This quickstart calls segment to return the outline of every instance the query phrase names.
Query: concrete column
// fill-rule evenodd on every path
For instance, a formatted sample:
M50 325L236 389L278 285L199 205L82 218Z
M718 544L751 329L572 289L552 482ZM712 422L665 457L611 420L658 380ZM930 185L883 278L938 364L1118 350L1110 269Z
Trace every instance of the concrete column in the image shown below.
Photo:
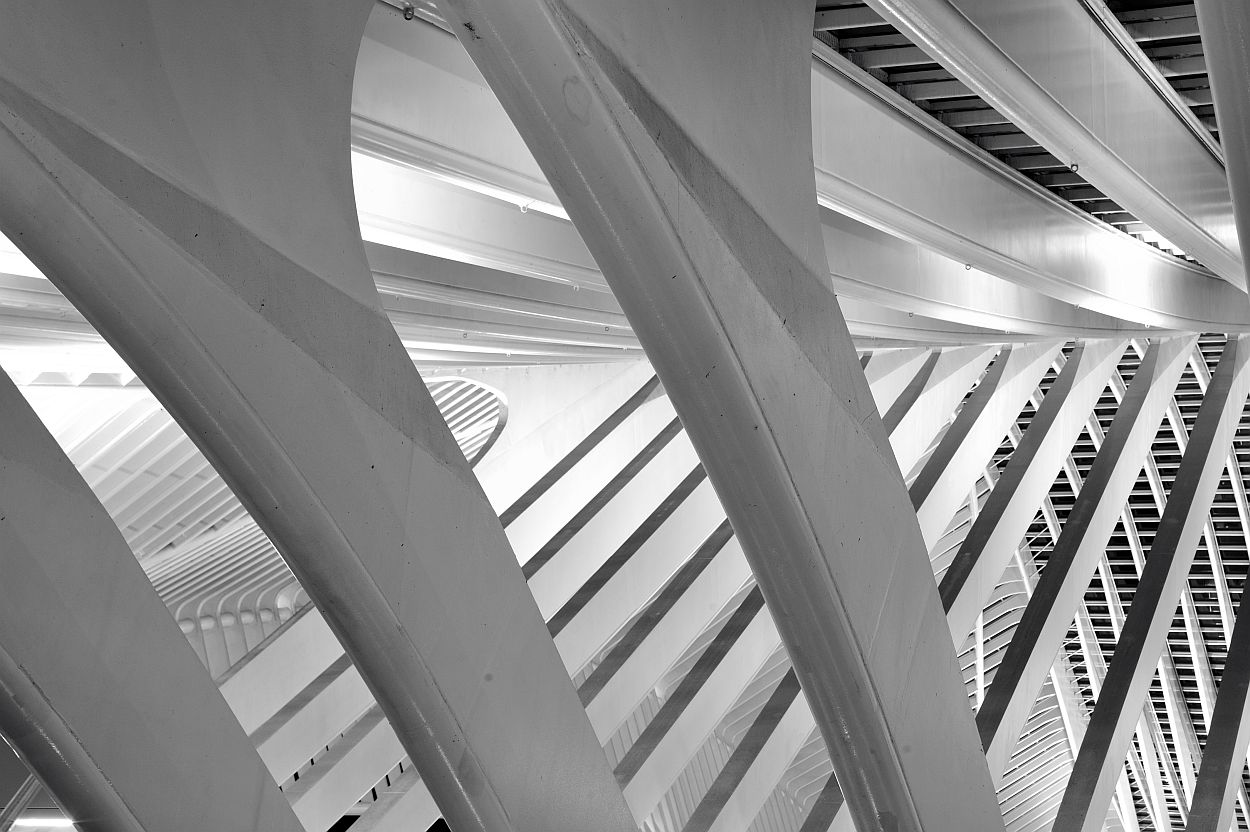
M1112 792L1185 585L1202 529L1250 388L1250 342L1240 335L1228 340L1199 412L1122 631L1055 822L1055 832L1093 832L1101 827Z
M1025 434L942 581L940 589L954 643L962 643L997 584L1023 534L1039 508L1123 352L1126 342L1116 340L1079 343L1043 400Z
M661 378L710 476L777 620L860 830L995 829L1002 822L953 658L921 538L895 461L830 285L815 205L810 148L811 4L612 2L597 0L496 3L448 0L439 6L517 126L594 256Z
M5 171L0 225L116 348L216 466L287 560L355 661L450 824L459 830L634 828L632 819L491 507L380 307L359 236L348 154L351 75L369 5L365 0L311 7L299 2L178 4L125 0L105 8L69 3L7 8L0 38L0 163Z
M1138 477L1195 339L1191 337L1152 342L1117 413L1106 439L1086 479L995 676L977 720L993 777L1001 777L1042 683L1048 673L1123 509L1129 493Z
M1250 602L1240 604L1228 652L1228 659L1221 678L1214 711L1190 808L1189 821L1185 828L1186 832L1227 832L1234 819L1234 809L1250 742L1250 614Z
M300 832L302 827L103 507L6 375L0 371L0 547L4 578L0 582L0 731L72 819L99 830L251 829Z
M1250 240L1250 102L1245 98L1250 79L1250 9L1245 3L1225 0L1195 0L1195 7L1208 71L1232 200L1238 236L1242 241Z

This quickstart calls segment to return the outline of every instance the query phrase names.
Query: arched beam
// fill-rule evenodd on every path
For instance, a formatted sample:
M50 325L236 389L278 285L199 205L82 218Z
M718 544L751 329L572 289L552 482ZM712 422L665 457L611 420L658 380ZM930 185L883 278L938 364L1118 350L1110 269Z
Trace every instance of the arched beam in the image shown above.
M0 40L0 154L7 183L0 197L0 225L122 354L213 462L281 551L358 666L450 824L459 830L630 830L635 826L500 527L499 522L380 306L359 238L347 149L351 74L369 4L363 0L309 8L300 2L177 4L133 0L104 7L6 7Z
M665 384L714 483L783 634L861 832L947 828L994 829L1002 823L960 684L913 513L828 280L818 229L809 153L811 4L695 3L520 2L505 4L451 0L439 6L512 117L583 236ZM730 96L744 106L727 109L710 104ZM725 53L723 43L730 37L748 49ZM907 680L926 678L923 690Z
M102 506L9 378L0 370L0 542L5 577L0 582L0 731L69 815L84 828L122 832L201 828L300 832L302 826Z

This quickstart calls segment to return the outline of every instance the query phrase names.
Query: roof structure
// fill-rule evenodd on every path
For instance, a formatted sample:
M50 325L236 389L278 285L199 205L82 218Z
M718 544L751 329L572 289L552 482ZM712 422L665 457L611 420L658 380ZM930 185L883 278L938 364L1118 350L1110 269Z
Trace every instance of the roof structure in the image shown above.
M1250 10L1216 0L882 0L805 3L357 0L317 10L291 0L187 6L128 0L108 9L0 3L0 401L0 733L14 753L0 764L0 828L388 830L643 830L647 832L1250 831L1250 616L1239 616L1250 569L1250 300L1237 231L1250 229L1250 102L1236 85L1249 66Z

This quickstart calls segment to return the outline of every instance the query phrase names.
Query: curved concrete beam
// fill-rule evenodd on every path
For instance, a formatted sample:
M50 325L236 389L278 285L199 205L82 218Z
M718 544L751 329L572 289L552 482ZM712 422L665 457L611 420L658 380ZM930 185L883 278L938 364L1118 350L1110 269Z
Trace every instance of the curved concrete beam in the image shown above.
M631 830L633 822L496 517L378 302L358 233L348 155L348 116L352 69L369 3L362 1L310 8L301 2L177 4L131 0L107 7L51 6L6 9L0 38L0 156L7 183L0 197L0 225L120 352L206 453L278 547L355 661L450 824L459 830Z
M7 376L0 371L0 539L4 576L0 583L0 731L81 829L134 832L179 829L265 830L301 832L302 827L105 510Z
M599 263L690 432L769 602L826 741L859 830L1000 829L1002 822L980 750L969 731L971 720L912 510L829 283L818 231L808 147L811 4L578 2L573 8L557 0L507 3L449 0L440 7L520 130ZM726 54L727 39L743 47ZM926 678L923 690L906 680Z
M1083 177L1155 230L1240 289L1245 286L1241 258L1222 163L1100 26L1092 24L1085 7L1071 0L1038 0L1023 8L987 0L870 0L872 7L996 109L1062 161L1077 165ZM1095 71L1099 80L1097 91L1089 80ZM1103 89L1115 89L1115 95L1102 94Z
M1180 331L1205 331L1221 320L1219 331L1243 331L1250 320L1250 300L1243 289L1117 231L1009 168L822 44L817 44L812 86L817 191L821 204L1003 279L1105 315Z
M358 203L367 240L366 249L388 313L406 343L449 341L460 351L473 347L534 358L562 351L568 360L627 358L637 353L637 344L585 246L569 223L533 210L523 212L492 197L446 183L425 172L405 168L395 155L382 159L353 156ZM825 246L844 315L856 341L884 337L941 343L993 343L1010 333L1097 337L1149 333L1148 328L1081 308L990 275L829 210L821 212ZM465 118L472 123L486 120L471 109Z
M1003 279L934 251L877 229L832 210L821 209L822 232L834 287L840 298L853 297L898 310L973 327L1002 330L1001 340L1011 340L1012 333L1068 338L1137 337L1153 334L1151 330L1121 319L1093 312Z

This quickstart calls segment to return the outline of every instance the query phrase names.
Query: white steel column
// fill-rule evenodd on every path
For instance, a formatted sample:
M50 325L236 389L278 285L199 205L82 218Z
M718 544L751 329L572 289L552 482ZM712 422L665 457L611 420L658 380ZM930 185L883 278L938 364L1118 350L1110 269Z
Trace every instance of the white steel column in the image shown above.
M1055 832L1093 832L1101 827L1111 793L1125 756L1187 577L1202 529L1250 388L1250 341L1236 336L1228 340L1203 401L1123 629L1056 820Z
M995 829L1002 823L953 659L913 511L828 280L809 163L811 4L608 2L603 0L496 3L448 0L439 6L517 125L606 276L688 429L769 601L862 832L883 829ZM742 106L719 107L730 96Z
M132 832L183 829L300 831L302 827L107 513L11 381L0 371L0 686L0 731L69 815L88 829Z
M1192 337L1152 342L1093 465L1036 586L976 719L993 776L1001 776L1046 675L1049 671L1132 488L1139 475L1149 449L1195 341Z
M6 7L0 42L0 164L5 172L0 224L127 360L220 470L282 553L353 658L451 825L459 830L630 830L635 826L491 507L381 308L359 237L348 154L351 74L370 3L230 2L179 4L126 0L103 8L72 3Z

